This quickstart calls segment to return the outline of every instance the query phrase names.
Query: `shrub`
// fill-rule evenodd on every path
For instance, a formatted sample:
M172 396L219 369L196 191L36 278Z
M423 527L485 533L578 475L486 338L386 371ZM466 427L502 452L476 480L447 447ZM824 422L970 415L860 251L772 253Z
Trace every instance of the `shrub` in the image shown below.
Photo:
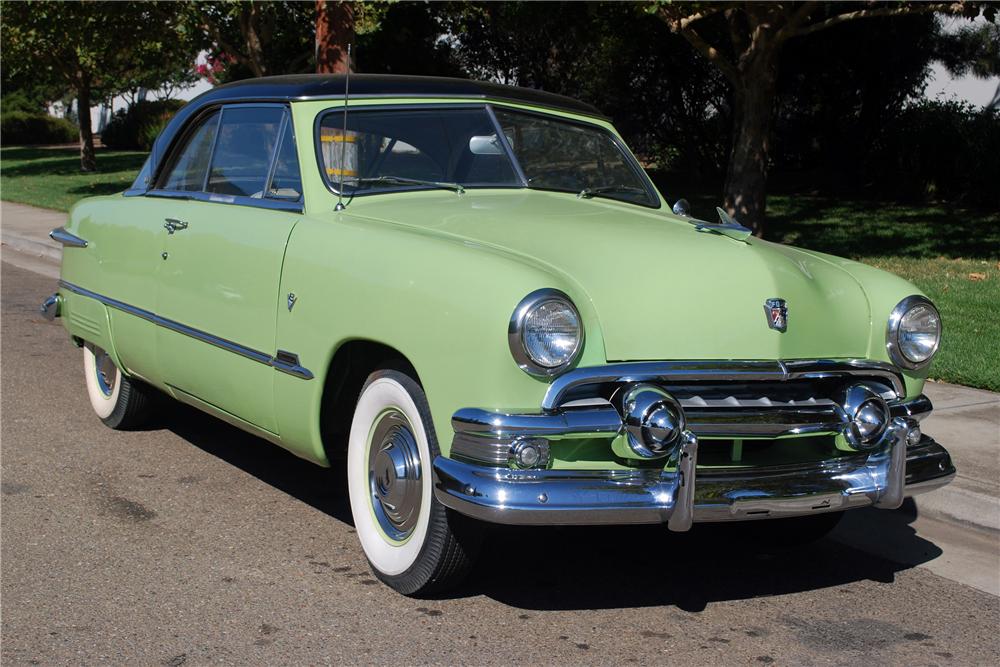
M21 144L58 144L76 142L79 136L78 129L74 124L62 118L58 118L44 114L21 111L11 111L0 116L0 140L4 145Z
M184 101L176 100L138 101L125 110L118 110L101 134L102 143L109 148L118 149L150 150L157 136L177 111L184 105Z

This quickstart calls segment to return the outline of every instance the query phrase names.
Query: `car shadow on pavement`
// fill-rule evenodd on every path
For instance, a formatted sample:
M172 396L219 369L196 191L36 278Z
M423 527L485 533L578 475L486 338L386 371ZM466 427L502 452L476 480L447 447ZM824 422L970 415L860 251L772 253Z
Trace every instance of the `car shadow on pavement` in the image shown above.
M346 478L340 470L322 467L300 458L277 446L228 424L196 409L163 397L162 417L150 428L165 428L202 450L230 464L314 508L352 527L353 523L347 492Z
M492 529L480 561L462 592L467 595L482 594L514 607L537 610L595 609L672 605L689 612L702 612L709 603L781 595L819 589L840 588L837 594L853 594L845 585L866 579L891 584L897 572L938 557L943 551L917 534L910 524L916 519L916 505L909 498L898 511L866 509L849 511L831 536L805 546L783 549L764 543L754 536L753 524L696 524L689 533L671 533L663 526L529 528L499 527ZM877 532L883 540L894 542L895 552L906 558L888 559L854 545L870 538L869 531Z
M520 527L489 525L479 561L462 587L438 596L443 599L484 595L502 603L527 610L596 609L672 605L689 612L700 612L713 602L774 596L811 590L840 588L837 594L852 595L846 584L866 580L892 583L896 573L935 558L942 553L936 545L917 535L911 524L918 514L913 499L907 499L901 509L894 511L867 509L850 511L830 537L804 547L779 549L761 541L750 524L696 524L689 533L672 533L662 526ZM282 449L190 407L172 402L156 426L168 429L199 448L349 526L353 526L345 477L336 469L323 469ZM880 556L872 543L891 543L891 558Z

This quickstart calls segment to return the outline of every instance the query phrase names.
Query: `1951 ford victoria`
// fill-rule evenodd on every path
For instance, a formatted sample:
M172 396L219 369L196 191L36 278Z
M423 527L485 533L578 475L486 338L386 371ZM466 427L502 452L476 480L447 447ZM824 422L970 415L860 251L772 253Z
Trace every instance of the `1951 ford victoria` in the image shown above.
M66 226L51 233L64 247L59 289L43 306L83 349L87 391L96 414L111 428L132 428L148 416L154 389L211 413L322 466L344 466L360 544L378 577L403 594L420 594L454 585L476 555L483 522L526 524L663 523L678 532L698 522L771 520L754 526L810 534L832 526L843 510L866 506L896 509L905 496L945 484L955 474L948 452L918 428L932 406L920 392L942 331L938 311L911 283L858 263L759 240L722 212L718 224L690 218L682 203L671 210L608 121L588 104L542 92L462 80L379 76L328 76L296 76L249 80L216 88L186 105L164 130L131 190L77 203Z

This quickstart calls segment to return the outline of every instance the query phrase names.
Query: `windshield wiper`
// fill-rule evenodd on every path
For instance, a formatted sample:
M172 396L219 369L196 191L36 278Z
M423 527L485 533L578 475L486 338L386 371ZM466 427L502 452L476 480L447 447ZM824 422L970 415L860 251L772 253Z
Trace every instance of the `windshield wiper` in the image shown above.
M644 189L632 186L620 185L611 185L611 186L592 187L585 188L578 193L578 198L588 199L600 194L615 192L629 193L634 194L647 194Z
M405 184L422 185L451 190L460 195L465 193L465 189L462 185L455 183L425 180L391 175L383 175L376 177L370 177L351 179L349 182L359 184L364 183L368 184L375 183L386 183Z

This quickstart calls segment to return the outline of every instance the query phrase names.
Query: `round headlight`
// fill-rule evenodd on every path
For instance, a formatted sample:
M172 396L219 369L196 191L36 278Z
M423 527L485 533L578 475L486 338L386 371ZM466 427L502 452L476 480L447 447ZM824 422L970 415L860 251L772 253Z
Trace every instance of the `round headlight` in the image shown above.
M937 310L929 300L921 296L910 296L903 300L893 309L888 321L886 336L886 345L891 360L897 365L903 368L913 370L926 366L938 350L941 334L941 319Z
M521 368L530 374L542 376L555 375L570 366L576 359L582 347L583 330L579 314L568 297L562 292L552 289L542 289L531 293L520 302L512 315L508 331L508 339L512 355Z

